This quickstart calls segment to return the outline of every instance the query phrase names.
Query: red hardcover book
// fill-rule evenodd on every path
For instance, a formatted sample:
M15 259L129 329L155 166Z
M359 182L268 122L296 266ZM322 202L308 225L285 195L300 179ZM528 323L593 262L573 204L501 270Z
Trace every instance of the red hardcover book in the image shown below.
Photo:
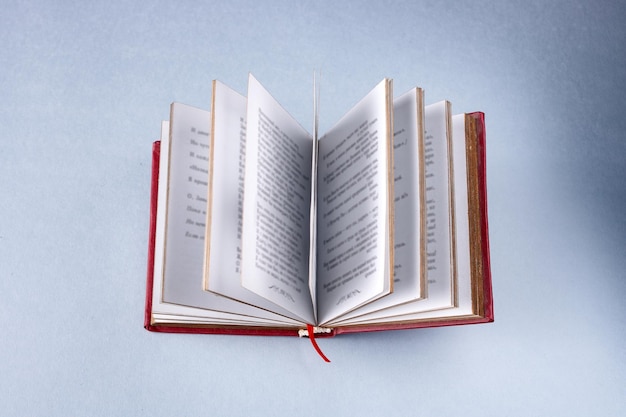
M413 97L417 97L418 131L415 141L415 154L421 159L419 175L415 182L419 196L415 201L421 209L418 217L419 233L409 229L409 234L417 234L416 255L419 259L417 292L413 299L394 304L391 294L402 289L403 282L393 273L403 269L399 250L395 265L392 256L384 266L390 268L389 285L383 289L386 296L366 301L330 320L320 323L291 314L280 308L272 312L266 304L256 307L246 300L238 301L228 294L217 295L208 284L211 267L225 258L216 256L219 251L215 240L220 224L215 225L217 212L216 192L219 188L214 177L220 161L216 141L220 136L222 127L216 124L216 113L220 108L215 95L219 90L214 84L213 114L195 109L173 105L171 126L164 127L161 141L153 142L150 211L150 225L145 313L145 329L156 332L285 336L304 336L329 337L344 333L407 329L491 322L494 318L489 253L487 206L485 121L483 113L473 113L452 117L448 116L449 102L430 110L426 107L425 113L441 111L446 117L443 151L436 149L435 128L423 128L424 110L420 90ZM392 123L388 123L386 133L388 142L382 151L391 167L387 181L396 183L395 196L393 186L387 190L388 203L392 208L388 218L394 220L394 203L396 222L400 212L399 201L403 200L407 193L399 194L397 183L402 177L397 170L393 176L393 153L397 162L401 162L407 141L402 141L402 129L392 133ZM439 173L445 173L445 217L443 222L439 219L439 226L428 216L429 210L435 211L434 184L430 178L437 175L427 162L437 156L442 151L446 156L438 164ZM177 173L172 163L177 157L176 152L184 152L190 159L180 164L191 171L181 174L184 182L208 189L206 197L190 188L185 189L182 199L188 199L175 211L172 207L177 198L175 182ZM443 224L448 227L445 234L448 251L444 260L433 259L438 250L433 250L436 239L435 230ZM403 232L402 225L391 223L395 228L396 241L390 240L386 255L404 247L404 243L398 244ZM360 124L360 130L356 129L355 140L379 139L368 130L374 122ZM345 202L356 201L358 183L362 178L354 175L349 185L356 185L352 196L345 197ZM317 285L317 298L325 290L330 293L340 282L336 279L333 285ZM326 161L342 144L325 154L321 146L319 158ZM169 256L167 251L175 251L179 241L181 245L189 244L190 249L178 250L176 256ZM172 138L178 135L184 138L180 150L172 145ZM354 268L342 276L355 280L361 270ZM260 116L256 123L263 129L263 123L270 124L265 113L259 112ZM358 296L359 290L354 290L333 307L349 298ZM290 298L290 294L279 288L272 290L283 297ZM363 228L359 234L353 234L357 239L366 240L367 236ZM435 277L442 281L439 274L442 268L448 278L437 284ZM240 272L240 252L237 252L236 272ZM206 162L211 167L207 170L194 161ZM206 119L207 126L197 126L196 121ZM279 231L283 225L276 221L271 224ZM341 229L345 235L354 221ZM204 147L201 142L202 138L211 136ZM193 232L199 228L206 231L206 235ZM343 255L356 253L359 245ZM324 263L319 263L318 268L331 269ZM236 196L231 210L237 211ZM286 133L280 132L276 136L285 139ZM249 144L244 156L250 157ZM257 252L257 260L266 254ZM241 177L244 173L241 163L239 167ZM337 174L334 170L324 178ZM277 194L273 194L277 202L281 197ZM328 195L334 196L339 192L335 190ZM355 202L351 207L356 210L358 206ZM281 172L275 172L273 176L281 176ZM321 188L315 192L323 193L325 189ZM173 229L178 221L180 229ZM287 153L287 148L276 152ZM232 232L241 235L241 229ZM324 244L332 239L323 238ZM372 169L370 164L362 169ZM376 151L377 146L367 148ZM296 192L288 195L293 199ZM317 248L323 247L318 240ZM183 237L175 238L177 232ZM448 292L441 295L442 288ZM402 123L396 119L396 126ZM184 284L185 279L192 284ZM273 233L264 229L264 233Z

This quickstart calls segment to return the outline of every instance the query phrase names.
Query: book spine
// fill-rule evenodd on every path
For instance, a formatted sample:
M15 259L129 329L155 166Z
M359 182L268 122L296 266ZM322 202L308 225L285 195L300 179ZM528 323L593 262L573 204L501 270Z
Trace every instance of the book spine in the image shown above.
M160 158L160 141L154 141L152 148L151 181L150 204L149 231L147 264L146 293L144 319L144 327L148 330L153 330L151 324L152 297L153 293L154 257L156 230L156 221L158 193L159 164Z
M480 213L483 274L484 316L490 322L494 320L493 300L489 242L488 221L486 163L486 138L485 115L481 112L475 112L468 115L475 120L478 149L478 158L479 194L480 208L479 206Z

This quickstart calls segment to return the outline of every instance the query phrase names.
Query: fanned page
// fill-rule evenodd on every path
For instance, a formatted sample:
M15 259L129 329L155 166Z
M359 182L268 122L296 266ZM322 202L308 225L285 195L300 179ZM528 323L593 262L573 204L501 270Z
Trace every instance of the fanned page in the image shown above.
M248 88L243 221L242 286L289 311L307 323L315 323L308 279L309 263L309 246L311 175L311 163L313 139L279 104L261 85L254 77L250 74Z
M470 264L470 237L468 188L467 149L470 139L472 125L469 116L464 114L452 116L452 132L454 171L454 193L456 259L457 287L457 314L472 314L472 274Z
M452 203L453 183L452 173L453 171L450 104L446 100L425 107L425 131L424 148L426 216L426 233L427 298L405 303L383 310L345 320L340 320L338 324L345 325L349 324L378 322L390 317L454 307L456 302L456 275L454 249L454 220Z
M174 102L171 108L170 130L162 133L155 247L155 263L153 281L152 317L154 322L167 323L185 322L250 324L261 325L296 325L295 321L203 291L202 286L207 185L208 175L210 112Z
M313 138L311 172L311 179L310 214L310 225L309 230L310 236L309 259L309 288L313 309L313 314L317 323L318 314L317 297L316 293L317 289L317 285L316 281L317 277L317 203L317 183L318 150L319 112L319 103L320 91L316 73L314 73L313 82Z
M208 199L205 265L204 274L204 288L221 295L248 304L297 320L302 320L290 311L280 307L242 286L241 264L242 256L243 215L247 104L246 98L218 81L214 81L213 85L210 169Z
M428 299L434 303L436 308L451 307L456 304L456 273L454 199L453 155L452 146L451 104L447 101L442 101L425 107L426 132L425 143L426 201L427 219L426 225L427 249Z
M423 161L424 155L424 130L423 93L421 89L416 88L394 99L394 124L394 282L393 293L342 316L338 320L342 321L383 309L424 298L426 294L426 270L424 222L425 214Z
M318 141L317 242L317 294L319 322L323 324L341 315L390 293L392 288L392 227L393 221L392 100L391 81L385 79L354 107L327 133Z

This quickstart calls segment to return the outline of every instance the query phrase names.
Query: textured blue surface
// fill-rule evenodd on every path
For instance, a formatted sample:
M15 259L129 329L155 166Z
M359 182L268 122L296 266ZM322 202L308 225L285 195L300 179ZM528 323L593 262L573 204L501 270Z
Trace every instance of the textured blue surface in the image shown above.
M626 215L626 116L626 8L623 1L402 2L103 2L95 4L39 1L4 4L0 16L0 358L0 402L3 415L318 415L322 412L340 415L626 415ZM142 329L145 279L151 146L172 100L208 108L213 77L242 92L250 70L306 128L312 124L312 72L322 69L321 128L323 132L383 77L392 77L397 94L415 85L425 87L427 104L447 97L456 112L484 110L487 122L490 228L496 323L487 325L344 336L319 342L333 364L324 364L307 341L295 339L151 334Z

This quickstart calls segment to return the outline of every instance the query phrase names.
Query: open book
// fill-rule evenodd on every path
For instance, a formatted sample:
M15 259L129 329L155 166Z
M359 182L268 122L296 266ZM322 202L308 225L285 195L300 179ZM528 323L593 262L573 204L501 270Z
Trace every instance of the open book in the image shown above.
M211 112L176 103L172 104L169 122L162 122L161 140L154 143L150 241L145 327L153 331L176 332L295 335L306 327L324 335L352 332L486 322L493 321L487 222L484 117L482 112L452 116L450 102L444 101L424 107L423 90L416 88L394 98L391 80L384 79L329 130L318 138L316 117L311 135L250 74L247 98L214 80Z

